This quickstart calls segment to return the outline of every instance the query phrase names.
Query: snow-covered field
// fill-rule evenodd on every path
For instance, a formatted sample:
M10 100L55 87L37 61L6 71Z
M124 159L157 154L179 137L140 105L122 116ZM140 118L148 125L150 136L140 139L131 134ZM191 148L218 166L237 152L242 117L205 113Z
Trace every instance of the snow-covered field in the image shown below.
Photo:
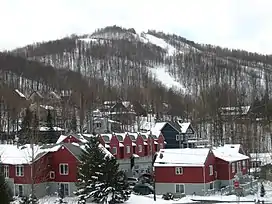
M221 201L226 201L226 203L231 202L237 201L237 197L235 195L225 196L218 195L204 196L187 196L181 199L177 200L166 201L161 198L163 196L158 196L156 197L156 201L153 200L153 195L144 196L136 195L132 194L130 198L126 203L129 204L137 204L141 203L156 204L182 203L196 203L191 199L202 200L211 200L218 201L222 204L225 203ZM272 183L267 181L264 185L266 192L266 194L264 198L265 203L270 202L271 204L272 200ZM260 199L259 194L259 193L256 195L249 195L245 197L241 197L240 200L241 201L245 204L250 204L254 203L254 200L259 199ZM46 197L42 199L40 199L40 203L43 204L55 204L57 197ZM65 198L64 200L69 204L77 204L77 199L75 198ZM13 204L18 204L18 202L14 202ZM90 204L92 203L87 203Z

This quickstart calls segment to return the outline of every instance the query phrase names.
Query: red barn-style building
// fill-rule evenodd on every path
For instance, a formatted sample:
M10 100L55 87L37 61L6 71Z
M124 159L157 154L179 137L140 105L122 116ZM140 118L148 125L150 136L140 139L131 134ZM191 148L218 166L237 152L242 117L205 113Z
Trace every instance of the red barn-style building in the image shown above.
M185 149L163 149L159 152L154 164L155 170L156 194L162 194L168 192L179 194L193 194L202 195L206 189L214 189L214 183L216 179L214 170L215 164L215 157L211 150L207 148L199 149L191 149L187 148Z
M155 161L155 172L156 190L159 195L168 192L176 194L193 194L202 195L209 191L218 190L229 185L233 189L233 184L236 179L242 176L246 176L248 172L249 164L249 157L243 154L243 151L241 145L235 144L237 145L224 145L224 146L211 149L207 148L193 148L179 149L163 149L159 152ZM241 182L247 182L247 178L244 177Z

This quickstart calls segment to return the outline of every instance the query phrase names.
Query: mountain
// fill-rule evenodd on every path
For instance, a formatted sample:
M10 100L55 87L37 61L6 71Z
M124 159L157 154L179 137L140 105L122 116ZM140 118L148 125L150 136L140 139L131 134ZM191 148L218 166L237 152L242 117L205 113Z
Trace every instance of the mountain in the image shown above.
M266 118L272 114L270 110L270 98L272 85L271 81L272 59L271 55L263 55L242 50L237 50L197 43L186 39L180 36L152 30L146 32L138 33L132 28L127 29L117 26L111 26L98 29L92 34L80 35L73 35L65 38L47 42L42 42L16 49L0 55L1 71L5 70L10 79L4 81L24 93L28 93L36 89L40 89L45 92L49 90L60 92L67 90L83 94L86 107L94 108L106 100L129 100L151 105L154 113L160 118L165 114L164 105L168 104L170 108L167 113L173 116L179 116L193 121L218 120L218 109L223 106L240 106L244 105L265 106L267 109L261 111Z

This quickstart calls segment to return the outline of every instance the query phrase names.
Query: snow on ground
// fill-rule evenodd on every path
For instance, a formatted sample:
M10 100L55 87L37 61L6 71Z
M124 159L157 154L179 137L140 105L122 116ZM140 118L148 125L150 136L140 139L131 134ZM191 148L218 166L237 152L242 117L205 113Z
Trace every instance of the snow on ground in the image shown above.
M195 202L191 200L193 199L200 200L209 200L220 201L221 204L227 203L230 201L237 201L237 197L235 195L225 196L218 195L204 196L187 196L178 200L170 200L172 201L163 200L161 195L157 195L156 197L156 201L153 200L153 195L144 196L136 195L132 194L129 200L124 203L129 204L137 204L142 203L155 204L161 204L180 203L178 204L187 203L193 203ZM264 185L266 192L264 199L265 202L272 202L272 183L267 181ZM256 195L247 195L249 196L241 197L240 200L245 204L252 204L255 199L261 199ZM45 204L55 204L57 197L45 197L41 199L40 198L40 203ZM69 204L77 204L77 198L73 197L63 199ZM11 204L19 204L16 201ZM227 202L222 202L222 201L226 201ZM90 204L92 203L88 203L86 204Z
M158 38L150 34L144 34L145 38L147 39L149 43L153 44L164 49L168 52L169 56L173 56L177 52L176 48L169 44L164 40L160 38Z
M148 67L148 69L155 77L155 78L165 86L170 89L171 88L173 88L177 90L182 92L186 92L187 91L185 87L180 83L176 81L174 77L170 75L168 71L167 71L165 66L157 66L155 67Z

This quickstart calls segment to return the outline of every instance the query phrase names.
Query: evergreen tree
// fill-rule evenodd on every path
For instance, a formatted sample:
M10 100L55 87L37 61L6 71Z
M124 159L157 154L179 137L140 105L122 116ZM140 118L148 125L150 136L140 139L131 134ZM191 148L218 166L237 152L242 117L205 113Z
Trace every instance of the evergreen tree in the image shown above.
M263 197L264 197L266 192L265 191L264 185L262 184L261 183L260 196Z
M0 194L1 204L9 204L11 202L12 198L12 194L11 190L5 180L5 179L3 175L1 171L0 176Z
M100 146L98 139L93 137L87 145L80 158L82 162L79 166L78 179L79 177L78 190L76 193L79 198L79 203L85 203L86 199L90 198L96 203L108 203L106 202L115 203L121 203L125 201L129 198L129 194L127 182L124 173L119 171L119 165L114 157L106 154Z

